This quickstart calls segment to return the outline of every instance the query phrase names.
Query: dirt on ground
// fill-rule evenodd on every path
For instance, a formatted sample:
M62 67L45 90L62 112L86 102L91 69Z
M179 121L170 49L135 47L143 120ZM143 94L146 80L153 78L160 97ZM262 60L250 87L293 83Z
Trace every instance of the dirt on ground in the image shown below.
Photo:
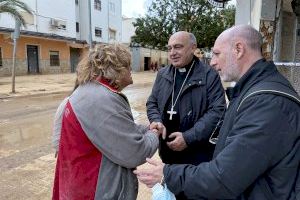
M54 157L54 150L51 145L51 141L53 117L57 107L64 97L68 96L71 92L73 88L75 80L75 74L57 74L53 75L38 75L16 76L16 93L11 93L11 77L0 77L0 199L11 200L20 200L24 199L33 200L51 199L54 173L56 160ZM156 73L150 72L132 73L134 84L125 88L124 92L127 96L131 105L134 118L137 123L148 123L145 104L146 100L150 93L155 77ZM151 190L140 184L139 189L138 200L144 200L151 199ZM157 153L154 157L158 158ZM141 167L147 167L146 164Z
M54 150L51 145L51 141L53 117L57 107L61 100L71 92L73 88L75 78L75 74L60 74L56 75L40 75L16 76L16 94L10 93L11 89L11 77L0 77L0 172L0 199L13 200L28 199L32 200L51 199L53 180L56 160L54 157ZM147 98L151 91L152 85L156 74L151 72L141 72L139 73L133 73L134 84L127 87L124 91L128 98L131 105L134 118L137 123L149 123L146 116L145 103ZM143 200L151 199L151 190L140 184L139 190L138 199Z

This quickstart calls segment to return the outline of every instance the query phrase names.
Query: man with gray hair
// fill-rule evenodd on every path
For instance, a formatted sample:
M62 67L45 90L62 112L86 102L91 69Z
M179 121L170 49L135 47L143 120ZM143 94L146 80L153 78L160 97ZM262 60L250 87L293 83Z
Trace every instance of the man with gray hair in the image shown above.
M299 107L300 103L299 97L288 81L278 72L273 62L263 59L261 50L262 40L260 33L250 26L246 25L239 25L224 31L215 42L211 64L219 73L223 81L233 81L237 82L229 96L230 103L225 115L216 146L213 159L209 162L205 162L198 165L171 165L150 159L146 160L154 167L143 170L136 170L139 180L150 187L164 176L165 182L170 191L175 194L182 193L189 199L214 199L265 200L270 199L291 200L300 199L300 111Z
M159 129L164 132L164 137L160 139L159 154L161 158L165 163L174 164L192 164L196 165L202 162L211 160L214 148L214 144L209 143L209 137L217 125L218 121L222 119L222 115L225 108L225 97L223 88L219 76L216 71L209 66L202 63L198 58L194 56L194 52L197 47L196 39L193 34L184 31L180 31L173 34L170 38L168 44L168 57L172 65L162 68L158 73L151 94L147 102L147 115L151 123L150 128L154 128ZM177 196L177 199L186 199L183 197Z

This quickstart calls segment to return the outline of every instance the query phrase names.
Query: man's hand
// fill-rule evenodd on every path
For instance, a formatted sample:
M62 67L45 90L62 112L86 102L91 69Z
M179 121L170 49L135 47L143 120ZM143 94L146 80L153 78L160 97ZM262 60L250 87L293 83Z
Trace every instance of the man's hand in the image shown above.
M176 138L173 141L169 142L167 142L168 147L174 151L180 151L184 150L187 146L187 145L183 137L182 132L174 132L169 135L169 138Z
M160 183L161 179L162 181L163 173L163 168L165 164L161 161L159 160L155 160L150 158L146 158L147 162L151 165L145 169L137 169L133 171L137 176L140 182L144 183L147 187L152 188L156 183Z
M166 137L166 129L164 125L160 122L152 122L150 125L150 130L157 129L158 133L161 134L163 139L167 138Z

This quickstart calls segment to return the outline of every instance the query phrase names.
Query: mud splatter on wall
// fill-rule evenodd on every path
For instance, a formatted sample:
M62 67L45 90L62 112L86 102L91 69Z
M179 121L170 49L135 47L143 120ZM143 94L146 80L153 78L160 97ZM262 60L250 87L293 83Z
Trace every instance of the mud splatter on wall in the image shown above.
M274 21L262 20L260 22L260 31L263 37L263 43L262 48L263 56L268 60L272 60L273 54L274 37L275 31L275 23Z

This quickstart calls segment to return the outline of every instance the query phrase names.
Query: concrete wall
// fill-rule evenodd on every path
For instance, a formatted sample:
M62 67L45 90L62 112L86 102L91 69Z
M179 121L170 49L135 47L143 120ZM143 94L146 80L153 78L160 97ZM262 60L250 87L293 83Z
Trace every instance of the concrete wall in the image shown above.
M271 0L250 0L252 1L237 0L236 5L237 5L236 16L236 25L241 24L247 24L251 25L262 33L264 41L263 48L263 53L265 58L280 62L286 61L284 62L299 61L300 59L300 36L297 36L297 30L299 29L300 25L297 25L297 20L295 14L291 12L290 4L290 0L281 0L277 1Z
M289 62L294 61L295 43L294 39L295 29L295 17L293 13L287 12L283 12L282 14L283 18L282 19L284 23L281 30L281 36L282 38L281 43L282 51L281 49L280 61L285 62Z
M12 64L12 59L4 59L3 58L2 63L4 65L0 66L0 77L3 76L11 76L12 74L12 68L13 62ZM24 66L27 66L27 60L25 59L16 59L15 69L16 75L22 75L27 74L28 71L26 67Z
M282 32L281 30L283 25L282 14L282 10L281 12L282 7L281 4L277 4L277 8L278 8L276 15L277 21L275 21L276 25L275 24L276 28L274 36L274 41L278 41L276 42L274 42L273 51L273 58L274 62L279 62L281 58L280 57L282 49Z
M140 68L142 67L140 64L141 55L140 57L140 51L138 47L133 47L129 50L131 50L131 54L132 56L131 60L132 66L132 70L137 72L138 71L142 71L144 70Z
M157 63L157 65L158 67L162 65L162 64L166 65L168 64L167 53L167 52L162 51L154 49L145 48L141 47L131 47L132 59L132 70L135 71L144 71L144 67L145 65L144 61L145 57L148 57L149 59L149 65Z
M168 63L169 65L168 57L168 53L163 51L161 51L161 64L167 65Z
M139 67L137 67L141 70L139 71L144 71L145 66L146 64L144 58L145 60L145 56L146 57L150 58L148 62L148 65L150 69L150 65L152 61L151 53L151 49L145 48L140 48L140 52L139 56L141 57L138 58L139 62ZM133 59L135 59L134 57Z
M159 64L160 62L161 52L162 51L153 49L152 51L151 49L151 63L155 63Z
M276 11L276 1L272 0L263 0L261 3L261 16L260 14L261 20L275 21Z
M293 66L277 65L278 70L288 79L294 88L298 93L300 96L300 64L297 68L297 66Z
M273 0L237 0L236 5L237 5L236 16L236 25L241 24L247 24L251 25L262 33L264 41L263 46L263 50L264 56L268 59L272 59L278 62L300 62L300 28L299 19L296 18L290 7L291 0L281 0L277 1ZM290 81L299 94L300 92L300 66L292 66L282 65L278 67L279 71Z
M300 62L300 17L298 17L297 20L296 27L297 25L295 36L295 41L296 39L295 44L296 42L295 47L295 62Z

